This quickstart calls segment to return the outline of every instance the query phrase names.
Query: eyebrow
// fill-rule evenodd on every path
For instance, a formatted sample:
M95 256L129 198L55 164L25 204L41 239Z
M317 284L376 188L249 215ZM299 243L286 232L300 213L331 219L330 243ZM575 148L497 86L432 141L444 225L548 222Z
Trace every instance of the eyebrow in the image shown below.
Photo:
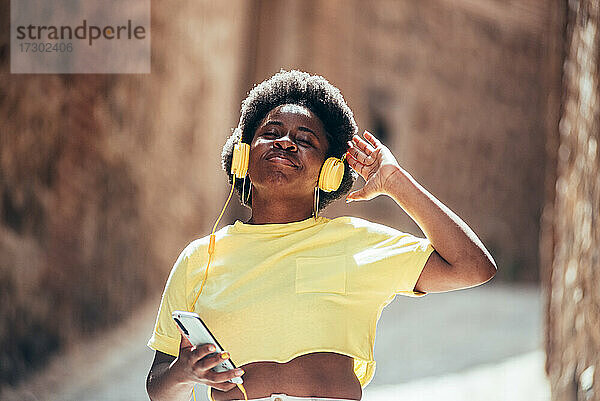
M298 130L310 133L319 141L319 138L317 134L312 130L304 126L300 126L299 125ZM265 127L269 125L272 125L283 126L283 123L279 121L275 120L268 120L264 125Z

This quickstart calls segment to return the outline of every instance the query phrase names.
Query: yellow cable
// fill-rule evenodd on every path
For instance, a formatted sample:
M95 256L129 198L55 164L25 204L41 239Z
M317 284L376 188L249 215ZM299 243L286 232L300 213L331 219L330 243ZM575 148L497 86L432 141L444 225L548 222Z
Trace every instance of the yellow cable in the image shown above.
M214 233L219 222L222 217L227 206L232 196L234 190L235 182L235 176L234 174L231 189L231 190L228 197L226 202L220 214L213 227L212 233L214 234Z
M208 275L208 271L212 258L214 252L215 244L215 232L219 222L222 217L227 206L232 196L234 190L235 184L235 175L233 175L233 180L230 192L225 204L222 209L221 212L214 225L210 237L208 251L209 256L207 266L205 270L205 274L199 291L194 300L192 304L192 308L188 308L191 310L196 303L202 291ZM244 386L241 384L236 384L243 394L244 396L244 400L248 400L246 392ZM196 401L195 387L193 387L193 397L194 401ZM209 389L209 398L213 401L212 393Z
M215 231L218 224L223 215L226 208L232 196L235 184L235 176L234 174L230 193L224 206L220 214L213 227L210 237L208 251L209 256L207 266L205 270L205 274L199 291L194 300L192 304L192 309L196 303L202 291L208 275L208 271L212 258L214 252L215 244Z
M244 398L244 400L248 400L246 392L244 387L243 384L236 384L237 386L243 394Z

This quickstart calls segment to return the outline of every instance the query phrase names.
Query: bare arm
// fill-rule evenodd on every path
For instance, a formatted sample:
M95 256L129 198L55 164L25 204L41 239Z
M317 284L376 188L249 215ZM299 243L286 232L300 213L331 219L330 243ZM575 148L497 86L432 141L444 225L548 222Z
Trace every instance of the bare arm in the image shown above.
M389 195L419 226L431 242L435 250L428 261L414 289L425 292L440 292L475 286L491 279L496 271L496 265L490 254L476 235L465 222L412 178L406 171L401 168L389 149L369 133L364 133L368 143L355 135L350 143L348 164L366 180L365 187L348 195L348 200L367 200L381 194Z
M416 290L426 292L441 292L478 285L489 280L495 275L496 267L494 260L474 232L453 212L421 186L407 173L401 169L396 174L391 176L388 185L388 195L410 215L431 242L436 251L430 257L415 287Z
M154 359L147 377L146 387L149 397L152 401L169 400L189 400L192 392L193 383L188 383L182 382L180 378L176 377L171 367L176 358L156 350Z

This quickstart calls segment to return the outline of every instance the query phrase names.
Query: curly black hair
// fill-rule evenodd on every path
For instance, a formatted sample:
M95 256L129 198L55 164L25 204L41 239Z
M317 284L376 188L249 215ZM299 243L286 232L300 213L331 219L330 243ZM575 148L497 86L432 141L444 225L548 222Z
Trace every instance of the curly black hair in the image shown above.
M280 105L287 104L295 104L303 106L312 111L323 123L329 143L329 147L326 156L340 158L348 149L347 143L358 130L352 111L346 103L340 91L323 77L296 70L286 71L282 69L270 78L253 87L246 98L242 103L239 123L223 147L222 154L222 166L229 178L229 184L233 183L230 172L234 145L238 142L241 134L243 143L251 143L257 128L268 112ZM319 200L319 210L323 209L333 201L340 198L349 192L357 176L345 160L345 168L344 175L340 186L336 191L330 192L320 191ZM243 180L236 180L235 186L241 201ZM250 181L246 180L245 194L247 195L250 188ZM247 203L251 205L251 198Z

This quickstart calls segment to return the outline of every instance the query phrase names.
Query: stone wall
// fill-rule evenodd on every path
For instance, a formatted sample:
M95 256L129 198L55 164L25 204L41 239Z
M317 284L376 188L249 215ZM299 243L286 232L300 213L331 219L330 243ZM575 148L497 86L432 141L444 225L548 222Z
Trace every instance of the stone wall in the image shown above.
M169 269L183 247L193 239L205 235L226 196L226 178L220 170L219 147L237 123L242 49L239 43L245 4L240 0L237 7L217 2L157 3L152 5L152 75L9 75L8 30L2 30L0 42L0 296L0 382L12 383L58 348L106 328L135 313L136 307L150 295L157 306ZM0 13L1 26L9 26L9 2L1 2Z
M568 2L562 99L558 139L556 172L549 170L547 174L555 175L554 198L550 200L546 214L542 253L550 253L548 271L543 275L547 301L546 342L547 361L546 369L552 383L552 401L567 401L600 400L600 276L600 159L598 149L600 138L600 6L597 1ZM553 132L549 132L549 142L555 141Z

